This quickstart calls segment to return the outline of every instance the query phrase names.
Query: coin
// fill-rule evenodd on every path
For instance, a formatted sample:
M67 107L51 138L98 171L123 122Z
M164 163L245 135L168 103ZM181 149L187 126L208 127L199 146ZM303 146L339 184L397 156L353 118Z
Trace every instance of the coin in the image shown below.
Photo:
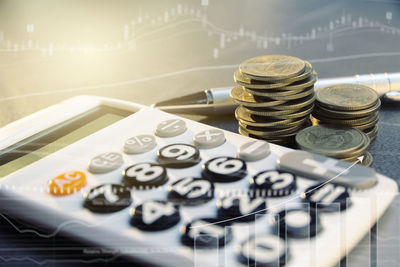
M230 95L233 100L239 104L241 104L245 106L254 107L270 107L282 104L286 102L287 101L276 101L278 100L271 101L259 102L262 100L257 100L254 96L249 93L241 86L236 86L231 90Z
M248 88L261 89L273 89L288 85L290 84L290 82L280 83L282 82L276 83L272 83L262 82L255 80L253 80L244 74L237 70L234 74L234 81L240 85L244 86Z
M336 85L328 86L319 89L316 94L316 99L317 103L321 105L330 109L339 110L359 110L368 108L374 106L378 100L379 97L376 91L367 86L356 84L338 84Z
M273 110L286 110L299 109L310 105L314 102L315 98L315 93L300 99L288 101L274 106L270 106L270 109Z
M245 112L255 115L264 116L268 116L272 117L279 116L289 115L301 113L305 111L307 112L307 115L311 113L313 109L314 105L312 103L311 105L301 108L297 109L277 110L264 109L248 107L240 106Z
M322 115L326 117L338 118L353 118L364 117L369 115L378 111L381 105L381 101L378 99L376 103L376 104L369 108L358 110L353 111L349 110L344 111L340 111L326 108L322 106L318 105L315 108L315 113L321 113Z
M298 58L290 56L284 55L268 55L264 56L252 58L245 61L240 64L239 67L240 72L245 74L253 78L258 80L260 79L270 81L276 80L280 80L296 76L304 72L306 65L304 61Z
M291 127L280 129L279 129L272 127L257 127L244 124L240 122L239 123L239 127L243 128L245 130L249 133L256 135L263 136L277 137L282 134L289 134L294 132L298 130L303 125L296 125Z
M369 137L371 141L371 142L375 140L377 136L378 132L378 125L375 125L374 127L364 130L364 131Z
M379 118L379 114L377 112L373 114L368 116L354 119L334 119L325 117L318 113L313 114L313 117L325 123L331 124L344 125L350 126L361 125L369 123L378 119Z
M297 134L295 139L298 146L302 149L328 156L337 157L341 155L347 155L363 146L365 142L365 134L359 130L351 128L340 128L330 125L317 125L309 127L302 130Z
M257 91L246 88L246 91L255 96L263 97L267 97L274 100L283 100L288 101L297 99L302 98L311 94L315 91L314 90L313 86L310 86L297 92L295 91L285 91L288 92L295 92L294 94L288 95L273 94L261 92L257 92Z
M247 120L238 119L240 124L241 123L250 126L261 127L268 128L272 127L279 128L286 128L296 126L304 123L304 122L309 118L305 117L297 120L286 119L288 120L274 120L270 119L262 121L261 122L253 120L254 121L245 121Z

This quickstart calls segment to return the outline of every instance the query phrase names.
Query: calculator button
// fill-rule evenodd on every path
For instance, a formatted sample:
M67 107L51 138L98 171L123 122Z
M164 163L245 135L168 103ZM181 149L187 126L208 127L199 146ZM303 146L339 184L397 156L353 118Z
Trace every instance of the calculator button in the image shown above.
M340 211L345 210L351 204L348 190L346 187L330 184L317 184L306 189L302 196L303 200L308 203L310 203L311 208L316 208L320 211L325 211L329 212Z
M176 225L180 220L179 207L171 203L164 201L158 201L150 200L152 201L147 201L130 210L131 224L141 230L148 231L158 231L167 229L172 227Z
M284 209L275 215L275 223L274 227L273 227L280 237L285 238L287 237L292 238L308 238L313 237L319 233L322 229L318 215L317 211L313 209L307 209L304 207L297 208L288 208Z
M121 154L116 152L107 152L96 156L90 161L88 170L93 173L105 173L111 171L120 167L123 163L123 159Z
M168 200L178 204L189 205L198 205L210 201L214 196L214 186L213 182L207 179L192 177L185 177L175 182L168 186L168 190L169 192L168 196Z
M49 192L54 195L67 195L72 194L78 191L83 187L86 185L86 176L83 172L79 171L70 171L62 174L50 180L48 186Z
M357 189L367 189L373 187L377 182L377 175L373 169L349 162L341 161L335 159L312 153L303 151L293 151L285 154L280 157L277 164L280 170L292 172L302 177L323 182L327 182Z
M218 217L222 220L228 219L232 219L237 222L245 222L252 221L266 213L266 203L265 199L259 197L255 198L250 198L248 194L235 194L225 197L217 202L218 212Z
M116 184L104 184L93 188L88 192L84 193L84 206L90 210L90 211L103 213L119 211L129 206L132 202L130 192L126 187Z
M179 119L170 119L172 120L167 120L162 122L157 125L155 132L156 135L160 137L173 137L181 134L185 132L187 128L186 124L183 120Z
M296 190L296 175L288 172L273 170L267 170L260 172L254 176L250 179L251 189L252 193L257 196L270 197L280 197L289 195Z
M240 245L237 251L238 253L238 258L240 262L247 266L263 266L268 267L285 266L287 247L283 239L274 235L264 234L260 235L254 236Z
M199 133L194 136L194 145L199 148L202 149L209 149L217 147L225 143L226 139L223 131L221 130L216 129L212 129L210 130L206 130Z
M128 186L133 186L141 188L144 187L152 187L159 186L167 182L168 179L166 169L162 166L158 164L150 163L139 163L130 166L123 171L123 183Z
M165 146L158 151L158 162L162 165L169 168L184 168L193 166L197 164L201 161L200 154L199 150L195 147L187 144L173 144Z
M124 144L124 152L128 154L139 154L144 153L153 149L157 145L155 137L152 135L143 134L145 135L140 135L132 137L126 140Z
M185 245L197 249L203 249L220 248L224 246L230 242L233 237L233 233L229 222L222 222L215 218L200 218L202 219L197 219L189 223L181 228L181 242Z
M219 182L224 183L237 181L243 178L247 175L247 169L246 164L243 160L235 158L229 157L217 157L212 159L211 159L204 164L202 174L204 177L209 179L215 182Z
M246 143L241 146L240 147L238 153L238 157L244 160L245 161L255 161L260 160L266 157L270 154L270 148L269 143L259 140L257 141L253 141Z

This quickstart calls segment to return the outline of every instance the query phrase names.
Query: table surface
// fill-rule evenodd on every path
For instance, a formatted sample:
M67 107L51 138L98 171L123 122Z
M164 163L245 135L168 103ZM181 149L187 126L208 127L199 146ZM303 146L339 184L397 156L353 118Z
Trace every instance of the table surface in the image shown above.
M241 61L251 57L267 54L287 54L296 56L310 61L317 72L319 78L399 71L400 46L400 4L395 1L302 1L302 6L296 0L278 1L215 1L211 0L181 1L84 1L42 1L28 2L7 0L0 3L0 127L34 112L73 96L83 94L104 96L127 100L147 105L176 96L195 92L209 88L233 85L233 73ZM46 266L67 266L72 262L86 266L92 264L110 264L108 260L83 259L79 249L85 246L63 237L47 239L20 231L33 226L21 224L10 218L0 217L0 260L11 266L28 266L34 263ZM397 198L384 216L360 244L345 260L347 266L384 265L399 262L400 249ZM369 149L374 158L374 168L379 172L400 182L399 154L400 142L400 101L384 99L380 113L379 136ZM237 124L233 116L215 116L210 117L190 116L190 118L237 133ZM118 264L123 259L115 259L112 263ZM76 248L66 252L65 247Z

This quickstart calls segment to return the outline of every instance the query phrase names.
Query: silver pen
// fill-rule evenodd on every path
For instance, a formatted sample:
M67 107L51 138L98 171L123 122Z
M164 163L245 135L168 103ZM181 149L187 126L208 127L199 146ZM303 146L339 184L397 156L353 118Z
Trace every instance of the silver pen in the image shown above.
M200 92L171 99L153 104L152 106L161 110L172 113L208 115L209 114L232 114L238 105L232 101L230 97L230 92L233 86L225 87L208 89ZM346 83L367 85L377 91L380 96L394 97L400 99L400 73L381 73L377 74L371 74L332 78L318 79L314 86L315 90L329 85Z

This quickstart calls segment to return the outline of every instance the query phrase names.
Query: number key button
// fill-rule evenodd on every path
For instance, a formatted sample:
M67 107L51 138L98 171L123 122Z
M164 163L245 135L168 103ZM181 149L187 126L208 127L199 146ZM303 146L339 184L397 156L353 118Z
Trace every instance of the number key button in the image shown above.
M86 185L86 176L83 172L79 171L70 171L62 174L50 180L48 186L49 191L51 194L59 196L72 194L76 192Z
M233 182L237 181L243 178L247 175L247 169L246 164L243 160L235 158L229 157L218 157L211 159L204 164L202 174L204 177L216 182L226 183Z
M186 124L183 120L179 119L170 119L172 120L167 120L162 122L157 125L155 132L156 135L160 137L173 137L181 134L185 132L187 128L186 129Z
M189 177L185 177L175 182L168 187L169 194L168 196L168 200L181 204L186 205L198 205L207 202L213 198L214 194L214 184L210 180L201 178Z
M109 212L113 212L121 210L127 207L131 204L132 200L131 201L130 191L126 189L126 187L116 184L104 184L93 188L88 192L84 193L84 206L93 212L105 213Z
M232 219L238 222L246 222L254 220L266 212L266 203L265 199L261 198L250 198L248 194L232 194L222 199L217 202L218 210L218 216L222 219L220 220Z
M195 147L190 145L184 144L171 144L173 145L168 145L162 148L158 152L158 162L164 166L170 168L184 168L193 166L197 164L201 161L199 150Z
M256 196L271 197L277 197L286 196L292 193L296 188L296 176L292 173L274 170L267 170L261 172L257 174L252 178L250 179L251 189Z
M120 167L123 163L123 159L121 154L116 152L107 152L99 155L98 155L91 160L89 164L88 170L93 173L105 173L111 171Z
M158 164L150 163L139 163L130 166L123 171L123 183L128 186L134 186L140 188L144 186L154 187L159 186L167 182L168 179L166 169L162 166Z
M173 204L165 201L151 200L152 201L147 201L136 207L131 209L130 213L131 219L131 224L136 227L142 230L147 231L158 231L167 229L172 227L180 221L180 217L179 208Z
M152 149L157 145L155 137L151 135L140 135L130 138L124 142L124 152L128 154L139 154L144 153L151 150Z

